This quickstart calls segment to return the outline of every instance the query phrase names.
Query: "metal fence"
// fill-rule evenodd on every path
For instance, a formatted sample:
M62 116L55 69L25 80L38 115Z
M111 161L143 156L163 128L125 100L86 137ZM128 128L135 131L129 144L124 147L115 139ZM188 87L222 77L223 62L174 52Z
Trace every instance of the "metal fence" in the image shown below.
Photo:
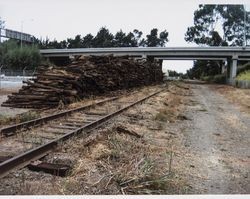
M3 88L11 88L18 87L22 86L24 80L27 80L33 78L35 73L35 70L17 70L3 69L3 67L0 67L0 90Z
M35 70L15 70L5 69L1 69L0 74L2 76L34 76Z

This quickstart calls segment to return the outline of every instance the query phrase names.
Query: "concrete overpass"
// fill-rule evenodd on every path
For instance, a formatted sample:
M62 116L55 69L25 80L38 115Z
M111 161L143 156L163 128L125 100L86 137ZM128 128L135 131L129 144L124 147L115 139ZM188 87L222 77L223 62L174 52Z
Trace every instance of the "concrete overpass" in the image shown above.
M40 53L45 57L52 59L64 58L68 58L72 56L83 55L95 55L97 56L114 54L112 55L117 56L125 56L125 55L133 57L151 58L163 60L200 60L198 59L207 60L227 60L228 66L230 69L230 74L229 76L231 81L236 77L237 65L237 60L250 60L250 47L196 47L120 47L118 48L86 48L64 49L50 49L40 50Z

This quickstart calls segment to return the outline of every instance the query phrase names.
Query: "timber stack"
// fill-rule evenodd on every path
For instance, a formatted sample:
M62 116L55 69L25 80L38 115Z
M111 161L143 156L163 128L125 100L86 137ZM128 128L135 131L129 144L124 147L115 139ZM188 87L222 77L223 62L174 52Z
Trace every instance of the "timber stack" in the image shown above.
M62 66L44 65L37 68L36 78L24 82L25 84L18 92L8 96L8 100L1 105L4 106L22 108L44 108L55 107L62 103L64 104L68 104L84 98L94 94L99 94L120 89L124 89L161 82L163 78L163 75L161 65L157 62L151 62L144 60L129 59L128 57L117 57L109 55L111 56L80 56L67 66Z

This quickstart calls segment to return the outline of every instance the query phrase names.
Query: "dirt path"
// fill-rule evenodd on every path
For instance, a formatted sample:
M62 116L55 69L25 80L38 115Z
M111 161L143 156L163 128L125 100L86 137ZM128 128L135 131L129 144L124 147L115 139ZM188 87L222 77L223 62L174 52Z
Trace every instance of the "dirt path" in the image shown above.
M250 144L250 116L246 114L241 113L240 109L226 99L214 90L213 90L211 85L191 85L193 96L190 97L191 101L185 114L190 120L186 122L186 127L183 133L183 141L185 146L186 154L182 161L186 166L185 173L192 188L192 193L221 194L250 193L250 171L249 167L250 163L250 152L249 148Z

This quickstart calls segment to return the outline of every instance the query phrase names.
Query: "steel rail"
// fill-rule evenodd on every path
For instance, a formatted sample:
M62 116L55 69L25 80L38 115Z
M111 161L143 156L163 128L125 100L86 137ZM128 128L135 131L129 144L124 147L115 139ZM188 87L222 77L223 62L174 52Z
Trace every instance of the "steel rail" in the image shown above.
M28 121L13 125L5 127L0 129L0 135L8 136L10 133L12 134L21 129L24 129L33 126L46 123L47 122L64 116L69 115L75 112L79 112L80 111L85 110L92 107L96 105L100 105L105 103L111 101L118 99L118 97L112 97L92 104L83 106L78 108L72 109L58 113L53 114L48 116L46 116L36 119Z
M7 160L1 163L0 164L0 178L1 178L7 175L12 170L25 167L33 161L37 160L45 156L55 149L55 148L63 142L72 137L80 134L83 132L87 134L88 133L95 128L96 128L115 116L125 111L135 105L139 103L141 103L149 98L158 94L164 90L164 89L161 90L153 93L137 101L118 110L91 123L78 128L78 129L70 131L70 132L64 135L45 144L25 152L21 154Z

